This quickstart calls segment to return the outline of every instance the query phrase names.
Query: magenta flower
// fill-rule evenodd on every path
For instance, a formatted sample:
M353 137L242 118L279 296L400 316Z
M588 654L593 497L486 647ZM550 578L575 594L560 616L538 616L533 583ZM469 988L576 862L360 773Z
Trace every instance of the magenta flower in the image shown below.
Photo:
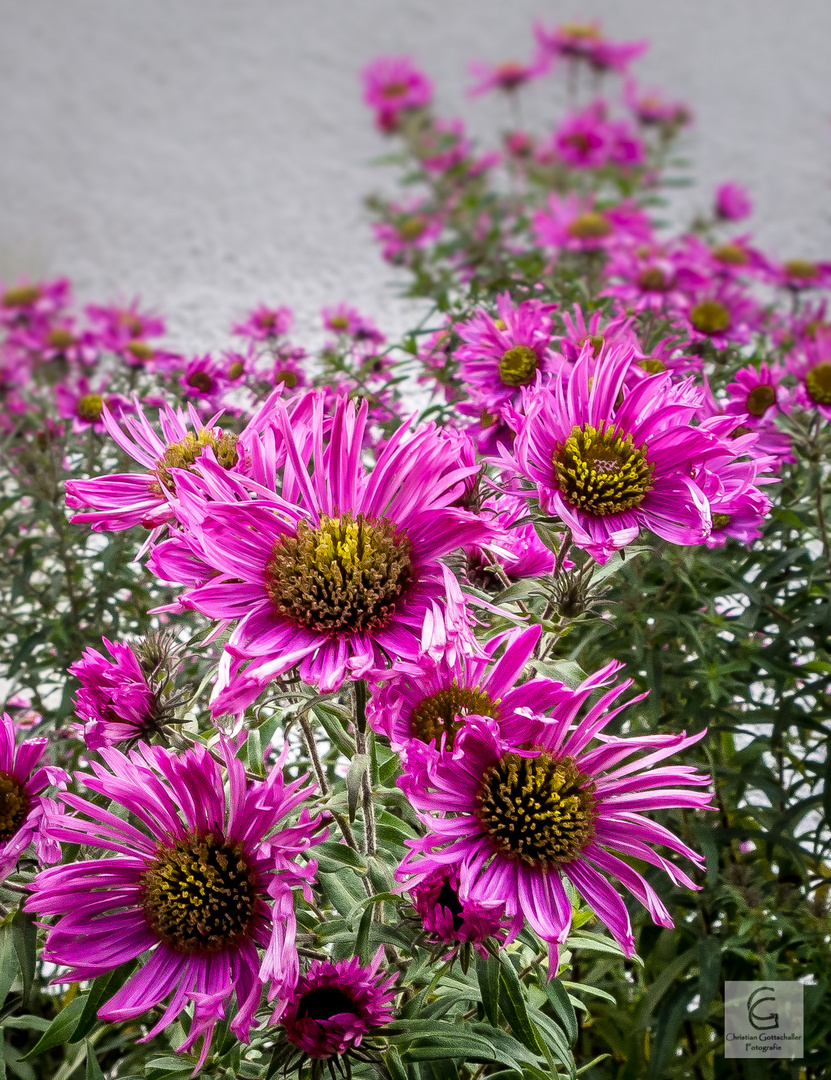
M414 251L423 249L437 240L442 231L442 219L424 204L417 202L407 207L393 204L387 208L392 216L390 220L379 222L373 225L374 236L382 245L382 256L388 261L401 263L406 255Z
M411 437L404 426L379 450L374 469L368 473L360 455L368 417L366 401L356 416L354 403L338 397L332 421L324 415L324 395L315 392L298 400L312 411L310 425L299 428L279 401L275 404L273 424L287 455L281 492L249 502L211 502L208 515L196 476L180 486L177 514L217 576L182 597L182 602L211 618L240 620L228 642L214 693L214 711L238 712L255 699L271 680L299 664L299 677L324 691L336 690L346 678L360 679L393 656L417 664L425 654L445 649L449 610L441 559L455 549L488 540L493 530L485 521L455 505L476 466L458 466L453 445L432 425L421 426Z
M712 513L713 529L705 543L708 548L723 546L729 539L735 539L748 547L761 536L762 528L771 508L771 501L758 487L757 467L767 465L764 459L757 463L752 456L749 461L744 460L720 467L718 471L701 477L699 481L707 494ZM762 451L758 441L751 451Z
M232 333L256 342L268 341L288 333L291 328L293 320L293 314L291 309L285 306L274 308L261 304L254 308L242 322L235 324L232 328Z
M167 718L158 698L149 685L139 660L130 645L111 642L103 637L103 642L113 660L110 660L92 648L86 649L81 660L70 666L68 671L83 684L74 699L76 713L84 725L82 734L89 748L98 749L103 746L149 738Z
M506 577L513 581L528 577L541 577L553 571L556 561L555 555L540 539L532 522L526 520L525 524L516 524L527 517L528 511L526 500L512 495L505 494L486 498L482 503L482 512L493 514L493 522L501 530L494 543L499 553L477 547L468 551L468 574L475 583L488 575L487 566L495 561L500 565ZM567 570L574 565L566 558L564 565ZM499 589L504 586L497 582Z
M455 868L435 870L408 890L411 902L422 921L429 942L451 946L441 957L446 960L453 956L460 945L471 944L484 959L488 954L484 944L490 938L505 940L504 913L504 902L497 899L480 899L474 902L470 897L471 876L463 867L459 874Z
M569 707L574 692L559 682L541 677L519 682L540 638L541 627L505 631L489 640L480 656L460 656L453 661L443 660L426 670L394 672L368 702L367 718L372 728L388 737L394 750L405 751L413 745L431 747L434 751L451 749L468 716L488 716L496 721L504 738L522 743L535 737L545 713Z
M519 397L519 387L533 383L539 373L546 377L560 370L563 361L550 350L553 304L544 304L537 300L525 300L515 307L507 291L497 297L497 319L481 309L470 319L453 327L464 342L453 355L459 362L459 376L466 383L476 412L484 410L498 417L502 406Z
M675 313L686 322L687 331L693 341L708 341L718 349L723 349L732 344L745 344L750 341L752 332L760 326L760 313L757 303L735 283L724 281L715 288L705 286L689 295L685 305Z
M228 364L221 358L213 357L209 353L189 359L186 363L185 370L178 380L187 395L203 400L212 408L217 408L222 397L229 387Z
M744 220L752 214L753 204L747 189L735 183L726 183L719 186L716 192L715 201L716 216L724 221L737 221Z
M100 377L95 380L95 385L82 375L71 381L56 383L54 389L58 412L61 417L72 420L72 431L78 434L90 428L100 433L104 431L103 410L105 405L112 416L117 419L132 407L130 402L120 395L105 394L107 380Z
M137 300L126 306L112 305L104 306L90 305L85 308L85 312L90 321L90 325L104 350L129 356L128 345L161 336L165 333L165 323L160 317L142 312L139 308Z
M605 101L596 100L581 112L568 115L554 134L553 146L558 155L570 166L580 168L602 168L611 164L626 166L642 164L644 160L644 146L625 121L609 121Z
M0 289L0 325L11 326L30 326L47 322L54 316L67 307L71 300L71 285L67 279L57 279L51 282L29 283L20 283L4 290Z
M593 312L587 323L580 304L575 304L572 315L564 309L560 314L565 331L564 335L555 335L556 346L566 359L573 362L578 359L587 344L591 346L592 353L595 357L600 355L605 346L615 344L639 348L639 341L632 328L634 321L633 316L621 315L608 319L601 310Z
M758 368L751 366L738 369L733 377L735 381L728 384L726 390L729 397L725 412L744 417L745 425L754 430L770 425L778 413L791 411L788 391L781 381L786 370L775 364L769 365L763 364Z
M804 337L800 349L789 354L785 360L789 371L797 380L797 385L794 391L794 403L805 410L815 409L826 420L831 420L831 327L820 327L815 330L813 339Z
M560 383L526 391L512 459L504 453L505 462L534 483L542 511L559 517L571 530L576 544L604 563L614 552L634 540L643 526L677 545L702 543L712 527L706 498L691 477L696 467L725 455L725 446L709 433L690 425L702 402L688 382L674 387L668 373L653 375L627 387L627 371L634 355L630 349L612 346L595 362L589 343L571 373L567 388Z
M639 87L633 79L627 79L624 89L624 97L627 106L641 124L647 126L658 125L663 127L678 128L691 123L692 115L688 106L680 102L669 102L664 99L661 91Z
M30 844L34 843L38 863L55 863L60 857L60 849L43 826L45 816L54 803L40 793L50 784L64 786L67 778L63 770L41 763L49 740L43 737L32 738L16 746L15 723L8 713L4 713L0 727L0 882L12 872Z
M553 58L559 56L570 60L587 62L596 72L614 71L624 73L632 61L648 50L649 41L631 42L614 42L603 37L598 20L587 23L565 24L547 31L539 22L534 25L534 33L544 55Z
M701 865L702 859L665 828L647 820L642 811L681 807L706 808L711 794L682 789L705 786L710 779L689 766L656 767L658 763L704 737L668 734L619 737L599 734L626 705L610 708L631 682L608 689L579 721L576 713L596 688L607 686L621 666L614 661L582 683L560 714L544 726L531 749L503 739L496 720L473 716L458 735L452 754L408 753L406 771L398 783L417 810L428 831L425 836L407 842L411 850L395 875L411 887L438 872L451 870L469 879L468 896L472 902L502 901L511 924L509 938L515 937L526 923L549 945L552 975L557 971L557 946L567 940L573 910L562 881L567 878L629 956L635 948L628 912L622 898L600 871L618 879L648 910L658 925L673 926L669 913L650 884L618 854L633 857L664 869L674 883L697 889L689 877L649 847L659 843Z
M364 102L376 111L376 124L382 131L391 132L397 130L402 112L427 107L431 103L433 95L432 83L414 64L409 57L382 57L372 60L363 70L361 74L364 86Z
M355 308L342 302L335 306L323 308L321 314L324 327L337 334L347 335L356 341L365 342L371 345L381 345L386 340L385 336L377 327L372 320L362 314Z
M773 278L776 284L795 292L811 288L831 288L831 263L814 261L798 258L786 261L777 267L773 267Z
M594 195L583 197L573 194L562 196L550 194L545 209L537 210L533 216L533 228L538 245L561 251L587 251L604 250L631 243L650 243L652 239L652 227L646 215L633 204L624 202L615 206L601 209L595 203Z
M709 279L709 270L700 269L685 258L684 253L651 246L620 248L613 252L605 269L605 275L610 284L605 284L600 295L616 297L622 305L635 312L647 310L663 311L684 307L688 290L706 284Z
M127 756L111 746L98 750L105 765L91 764L95 775L83 775L84 786L129 811L136 824L78 795L64 794L67 811L49 821L52 838L102 851L100 856L45 870L35 879L26 909L57 920L50 928L43 955L46 961L71 968L59 981L89 980L147 953L145 963L99 1011L100 1018L114 1022L137 1017L166 1002L145 1042L167 1026L192 1002L194 1022L179 1051L190 1051L204 1035L199 1064L204 1063L214 1026L236 993L236 1008L229 1018L231 1031L246 1043L266 982L271 996L289 997L298 977L291 889L301 887L308 899L317 864L300 865L296 858L320 840L321 817L311 818L305 808L294 826L284 821L314 789L303 786L306 776L286 784L283 775L285 752L263 781L247 782L243 766L224 739L221 746L227 772L227 795L220 766L201 744L178 757L165 748L141 745Z
M529 64L511 60L494 65L475 62L470 65L470 72L476 81L467 91L472 96L477 96L495 89L508 93L512 93L522 86L545 73L547 65L539 59Z
M380 946L370 965L364 968L356 958L334 962L315 960L299 981L293 997L282 1018L287 1042L301 1051L300 1065L305 1058L324 1059L353 1053L361 1044L365 1036L393 1019L392 1001L394 996L392 986L398 976L394 973L385 976L379 970L384 950Z
M175 411L167 405L159 412L160 438L137 403L137 415L125 417L125 430L120 427L104 403L101 414L105 429L123 451L144 467L144 473L125 473L66 482L67 504L71 509L95 506L95 510L74 515L72 522L89 523L94 531L119 531L140 524L152 528L171 520L170 497L175 491L174 469L195 469L203 459L212 457L226 470L241 471L245 466L245 454L241 452L238 437L214 426L217 416L203 422L190 404L186 415L181 408Z

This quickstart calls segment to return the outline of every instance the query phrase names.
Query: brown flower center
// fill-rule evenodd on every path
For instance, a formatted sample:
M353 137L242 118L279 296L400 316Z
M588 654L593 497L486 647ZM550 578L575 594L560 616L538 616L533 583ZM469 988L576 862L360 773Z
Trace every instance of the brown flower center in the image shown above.
M706 335L711 335L723 332L729 328L731 324L730 312L720 301L709 299L700 302L691 308L689 314L690 321L695 330Z
M650 374L655 374L667 372L667 367L660 359L654 358L645 358L638 361L638 366Z
M414 241L423 235L428 226L428 222L426 218L422 216L414 216L405 220L399 224L397 229L400 239L407 241Z
M321 515L319 527L314 528L304 521L299 522L296 534L278 538L266 567L266 588L276 611L301 625L317 631L332 634L379 630L390 621L413 576L410 542L394 523L386 518L368 519L362 513L355 518L348 512L336 517Z
M103 407L103 397L99 394L90 393L80 396L76 405L76 410L77 416L81 419L92 423L97 422L101 418Z
M160 484L151 486L151 490L160 495L162 484L171 492L175 492L175 485L173 477L169 470L175 468L191 469L206 447L211 447L220 466L228 471L238 464L240 456L237 436L233 433L227 432L218 434L203 428L197 433L190 432L183 440L166 446L163 457L156 462L156 474Z
M298 376L292 371L288 369L275 371L274 379L275 385L282 383L288 388L291 389L295 387L298 383Z
M126 345L125 350L138 361L143 362L147 361L153 358L155 354L155 350L149 345L142 341L132 341Z
M214 381L208 372L199 370L194 372L188 377L187 382L189 386L202 392L207 393L211 392L214 385Z
M746 404L747 410L750 414L756 417L760 417L776 402L776 392L774 387L768 384L764 384L756 387L749 393Z
M436 746L440 746L442 735L446 734L446 750L452 749L456 732L463 726L465 716L472 715L487 716L498 720L500 716L499 704L486 693L478 688L461 687L454 685L422 699L412 712L410 719L410 730L413 737L425 743L435 740Z
M724 264L740 266L747 265L749 258L748 254L743 248L736 244L728 243L716 246L712 251L713 257Z
M712 524L713 530L719 530L725 528L729 523L731 519L731 515L720 513L714 513L712 516Z
M486 770L476 796L477 816L499 852L506 856L544 869L573 861L592 839L597 815L593 781L580 771L572 757L554 758L544 751L532 759L508 752Z
M24 821L29 809L29 798L23 787L17 779L5 772L0 771L0 842L5 842L15 835Z
M506 386L515 387L529 384L533 379L539 366L539 356L533 348L525 345L517 345L504 353L499 361L498 370L501 382Z
M3 294L2 301L3 306L9 308L18 308L29 307L35 303L41 298L42 294L40 287L33 285L23 285L8 290Z
M655 266L644 269L638 276L638 284L641 289L645 291L651 291L664 292L668 291L671 286L671 282L664 273L661 268Z
M639 506L652 487L653 465L647 461L647 446L635 447L630 434L624 437L612 426L607 427L604 421L599 429L586 424L582 428L575 426L564 444L558 444L553 463L558 487L565 500L570 504L598 516L614 514Z
M812 280L819 276L819 269L816 263L810 261L799 259L794 260L786 261L783 265L784 272L790 277L805 280Z
M567 232L576 239L601 239L609 235L612 231L612 224L606 216L600 212L594 211L589 211L577 215L567 227Z
M139 882L141 899L148 924L164 943L179 954L210 954L238 946L248 934L254 920L256 904L256 876L240 846L216 838L210 833L203 838L189 836L170 845L159 844L155 862L142 874Z
M805 377L805 386L810 397L816 404L831 405L831 362L825 361L815 366L808 371Z
M71 332L64 328L55 328L48 333L47 338L47 344L53 348L60 350L65 350L71 347L77 343L77 339Z

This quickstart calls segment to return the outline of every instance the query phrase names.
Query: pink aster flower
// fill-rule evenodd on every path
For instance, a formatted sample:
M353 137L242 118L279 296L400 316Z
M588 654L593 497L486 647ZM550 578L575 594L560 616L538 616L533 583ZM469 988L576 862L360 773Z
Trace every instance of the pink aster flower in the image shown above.
M164 747L141 745L127 755L109 746L98 750L104 764L91 764L94 775L75 773L90 792L107 797L131 814L132 822L80 795L64 794L67 810L49 821L53 839L101 851L101 855L43 871L36 877L26 908L42 918L56 918L45 943L44 960L71 968L58 982L90 980L146 953L145 962L99 1011L100 1018L115 1022L139 1017L158 1005L163 1014L142 1042L155 1037L192 1002L194 1019L180 1051L190 1051L204 1035L199 1067L206 1058L213 1029L236 993L236 1008L228 1015L230 1030L246 1043L266 982L271 996L289 997L298 977L291 890L300 886L309 900L316 863L299 864L297 857L320 839L321 816L311 819L306 808L292 826L284 820L312 793L313 785L303 787L306 777L284 782L285 751L263 781L249 782L225 739L220 744L227 772L227 793L221 767L201 744L178 757Z
M182 597L182 602L211 618L239 620L227 644L213 698L214 712L239 712L255 699L271 680L299 664L299 677L326 692L336 690L346 678L359 679L394 657L416 664L428 652L444 649L447 612L442 557L456 549L487 540L493 532L487 522L456 505L477 466L458 466L452 444L432 425L423 425L409 436L405 424L379 450L374 468L368 473L361 456L369 406L364 401L356 416L354 404L344 397L337 399L331 422L324 414L324 395L315 392L298 400L312 409L309 429L299 433L282 403L274 403L273 423L287 454L281 493L263 493L255 502L212 502L206 514L201 481L193 473L178 485L178 517L218 576Z
M90 524L94 531L119 531L140 524L153 528L174 518L169 503L175 488L174 469L194 469L206 456L211 456L226 470L239 470L246 466L245 454L240 452L239 437L214 426L218 416L203 422L190 404L186 413L181 409L174 410L166 405L159 412L160 436L154 429L137 403L135 416L124 417L125 428L120 427L104 403L101 414L104 426L117 445L144 468L144 472L116 474L66 482L67 504L71 509L94 507L92 511L74 515L72 522Z
M787 369L798 380L794 392L794 402L799 408L810 410L815 409L826 420L831 420L831 328L822 327L816 330L813 339L804 338L800 348L789 353L786 358Z
M379 345L384 343L386 339L385 335L379 330L372 320L359 312L356 308L341 302L335 306L323 308L321 313L324 327L335 333L346 335L357 341L365 342L372 345Z
M159 697L151 688L137 656L129 645L111 642L103 637L103 642L113 660L109 660L91 647L85 650L82 659L69 667L69 672L83 684L74 699L76 713L84 725L82 735L90 749L98 749L103 746L149 738L166 719Z
M541 635L541 627L511 630L495 636L486 643L480 656L459 656L453 661L443 660L428 669L394 672L371 697L367 707L367 721L374 729L387 737L395 750L404 751L413 745L428 746L435 751L451 749L468 715L489 716L496 720L504 737L521 743L535 737L542 715L568 706L573 692L560 682L540 677L520 682Z
M103 349L121 354L130 344L161 336L165 333L165 323L160 317L140 311L138 300L134 300L127 306L113 305L104 306L90 305L84 308L92 329L98 338Z
M565 24L547 31L539 22L534 25L534 34L544 54L551 58L558 56L577 61L585 61L597 72L614 71L624 73L632 61L648 50L649 41L629 42L614 42L603 37L598 20L587 23Z
M58 313L67 307L71 300L71 285L67 279L57 279L51 282L29 283L21 283L0 291L0 324L8 326L19 326L47 322Z
M758 305L746 292L734 283L724 281L714 288L705 286L689 295L685 305L675 313L684 319L688 333L693 341L709 341L716 349L723 349L732 344L745 344L750 341L752 332L759 328L761 320Z
M205 354L188 360L184 371L178 381L187 395L205 401L211 408L217 408L223 394L229 389L228 367L222 358Z
M632 349L611 346L596 362L588 344L573 370L566 389L561 383L525 390L513 457L503 453L503 462L534 483L542 512L557 516L571 529L575 543L589 552L598 562L606 562L613 552L634 541L643 526L677 545L702 543L712 528L707 500L691 477L696 467L725 455L725 446L711 434L690 425L701 405L701 397L688 382L673 386L669 373L654 375L627 387L627 373L633 358Z
M55 863L60 857L60 849L44 828L45 815L54 805L52 800L39 794L50 784L64 786L67 778L63 770L42 763L48 742L44 737L33 738L16 745L15 723L8 713L4 713L0 728L0 787L2 811L0 818L0 881L4 880L14 869L29 845L34 843L39 863Z
M499 551L498 555L487 548L473 548L468 553L468 574L474 582L491 577L486 567L496 561L507 578L514 581L529 577L541 577L552 572L556 562L556 556L540 539L532 522L528 520L528 507L525 499L506 494L486 498L482 503L482 511L486 514L491 513L493 522L501 531L494 543ZM567 558L563 564L567 570L573 565ZM501 583L497 582L499 589L503 587Z
M255 342L268 341L288 333L293 323L293 314L291 309L285 306L275 308L260 304L254 308L243 321L234 325L231 332L236 335L244 337Z
M581 306L575 303L573 310L573 315L564 309L560 313L565 332L561 335L555 335L554 340L558 349L568 361L574 362L580 357L586 345L590 345L593 356L598 356L605 347L612 344L638 347L639 341L632 328L635 319L631 316L621 315L609 319L602 311L594 311L587 322Z
M416 203L409 208L391 205L388 210L394 215L391 220L380 222L373 225L374 236L382 245L382 256L388 261L400 263L408 253L423 249L437 240L442 231L442 218L421 204Z
M652 240L652 227L646 215L633 204L625 202L604 209L597 206L593 195L584 197L574 194L563 196L550 194L545 209L537 210L533 216L533 228L537 244L557 250L582 251L606 250L623 244L648 243Z
M554 134L553 148L566 164L579 168L602 168L610 164L625 166L643 164L644 156L644 146L625 121L612 121L608 119L606 102L597 99L581 112L568 115Z
M472 96L478 96L496 88L507 93L512 93L522 86L543 74L547 65L539 59L529 64L513 60L506 61L497 65L492 65L476 62L470 64L470 72L476 81L467 91Z
M379 969L383 958L383 947L379 948L371 963L364 968L356 958L334 962L316 960L301 978L281 1021L289 1044L300 1051L300 1066L307 1057L316 1060L328 1059L338 1056L354 1055L365 1037L393 1019L392 1001L394 997L393 985L397 977L396 972L385 976Z
M661 91L639 87L633 79L627 79L624 90L624 97L627 106L643 126L659 126L663 128L676 129L691 123L692 115L687 105L679 102L669 102L663 96Z
M755 477L755 470L744 462L737 462L730 466L722 467L719 472L701 480L711 506L713 525L712 532L705 542L708 549L722 546L730 539L735 539L748 547L762 535L762 529L771 509L771 499L749 480Z
M787 369L775 364L763 364L758 367L750 366L738 369L733 377L735 381L728 384L726 390L730 400L725 409L725 413L744 416L747 426L754 430L770 424L778 413L790 411L790 395L781 380Z
M664 870L674 883L697 889L688 876L650 847L657 843L687 857L699 868L704 861L667 829L648 820L642 812L670 808L707 808L711 794L684 789L706 786L710 780L689 766L658 764L705 735L663 734L622 737L599 734L627 705L612 707L631 681L607 690L579 721L576 715L594 690L608 685L621 665L613 661L581 684L559 716L544 726L531 749L503 739L496 720L473 716L459 733L452 754L408 754L406 771L398 782L427 828L426 836L407 841L411 850L395 875L411 887L442 869L469 877L468 897L475 902L502 901L511 924L509 937L514 938L526 923L549 945L552 975L557 971L557 946L568 938L573 908L563 884L567 879L630 956L636 947L625 902L604 874L618 879L649 911L657 925L673 926L671 916L651 885L619 855L639 859Z
M774 268L773 275L775 283L794 292L798 292L812 288L831 288L831 263L814 261L799 258L786 261Z
M493 938L504 941L506 934L504 926L504 901L482 898L476 901L470 899L470 874L463 868L460 875L454 868L436 870L409 889L409 897L427 933L427 942L451 946L442 956L443 960L450 959L460 947L471 944L484 959L489 955L484 943Z
M685 306L688 289L706 285L709 276L675 251L669 251L661 247L644 245L635 248L629 247L621 248L613 252L605 268L605 275L609 283L603 286L600 295L616 297L625 307L635 312L649 310L664 311Z
M752 214L753 204L747 189L735 183L726 183L719 186L716 192L715 201L716 216L724 221L737 221L744 220Z
M514 306L508 292L497 296L497 318L480 309L467 321L453 326L463 343L453 354L459 362L459 376L464 382L477 411L484 409L497 417L503 405L518 397L518 388L533 382L538 372L547 377L559 370L562 361L550 350L553 304L544 304L537 300L525 300Z
M433 87L428 77L416 67L409 57L377 57L365 67L361 74L364 86L364 102L376 111L376 124L384 132L396 131L402 112L427 107L432 101Z
M107 380L99 377L95 381L96 387L85 377L81 376L70 382L61 382L56 384L54 389L59 415L64 418L72 420L72 429L74 433L80 433L92 427L98 433L104 432L103 411L105 403L112 416L119 419L127 409L131 408L130 402L120 395L105 395Z

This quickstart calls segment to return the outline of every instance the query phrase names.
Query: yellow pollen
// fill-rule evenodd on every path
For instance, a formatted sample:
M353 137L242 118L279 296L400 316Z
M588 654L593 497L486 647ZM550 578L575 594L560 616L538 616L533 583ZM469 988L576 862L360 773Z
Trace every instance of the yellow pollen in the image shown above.
M463 717L470 715L487 716L498 720L500 715L498 704L485 692L478 688L460 687L455 684L422 699L412 712L410 719L410 730L413 737L425 743L435 740L436 746L440 747L442 735L446 735L446 750L452 749L456 732L463 726Z
M588 424L582 427L574 426L565 444L558 444L553 460L554 471L558 488L566 502L591 514L601 516L620 513L638 507L652 488L653 465L647 461L648 445L633 446L631 433L624 438L613 425L602 422L599 430Z
M605 215L597 211L588 211L578 215L567 225L567 232L576 239L601 239L609 235L612 231L612 224Z
M3 295L2 300L2 305L8 308L27 307L35 303L42 295L42 291L38 286L32 285L25 285L7 290Z
M726 331L731 326L731 319L729 311L723 304L716 300L710 299L699 302L690 309L689 318L694 329L703 334L712 335Z
M776 392L774 387L768 384L764 384L756 387L749 393L746 404L747 410L750 414L756 417L760 417L776 402Z
M523 345L517 345L504 353L499 361L498 368L499 377L503 385L513 387L526 385L532 381L539 366L539 356L533 348Z
M819 274L819 268L816 263L801 259L789 260L783 264L783 268L788 276L799 279L810 280L815 279Z
M94 423L101 419L103 407L103 396L93 393L80 396L76 405L76 412L79 418L86 421Z
M831 405L831 362L825 361L815 366L808 371L805 377L805 384L808 394L815 403L825 405Z

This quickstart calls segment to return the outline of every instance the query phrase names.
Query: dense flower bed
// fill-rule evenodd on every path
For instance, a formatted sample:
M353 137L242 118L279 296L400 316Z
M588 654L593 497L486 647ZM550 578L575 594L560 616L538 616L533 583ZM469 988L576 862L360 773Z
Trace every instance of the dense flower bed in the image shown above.
M293 339L291 310L261 304L238 322L227 350L191 357L166 348L164 322L137 304L78 307L66 280L10 284L0 293L4 566L0 581L6 705L0 766L0 841L5 1062L19 1078L119 1077L384 1075L399 1080L568 1076L674 1078L752 1075L723 1057L723 980L800 979L806 986L806 1079L829 1069L827 724L829 679L828 421L831 417L831 263L776 258L753 244L750 194L735 183L718 188L710 211L679 232L656 223L677 178L675 148L691 119L690 109L636 84L630 70L646 43L610 41L592 24L536 27L533 59L472 68L471 95L501 94L511 121L495 150L476 147L460 120L436 115L432 82L409 57L380 57L363 71L364 95L408 190L401 200L369 199L382 255L431 313L396 343L344 302L321 312L328 340L313 356ZM524 129L519 97L544 79L565 89L569 106L550 130ZM767 1076L792 1076L789 1063L766 1062Z

